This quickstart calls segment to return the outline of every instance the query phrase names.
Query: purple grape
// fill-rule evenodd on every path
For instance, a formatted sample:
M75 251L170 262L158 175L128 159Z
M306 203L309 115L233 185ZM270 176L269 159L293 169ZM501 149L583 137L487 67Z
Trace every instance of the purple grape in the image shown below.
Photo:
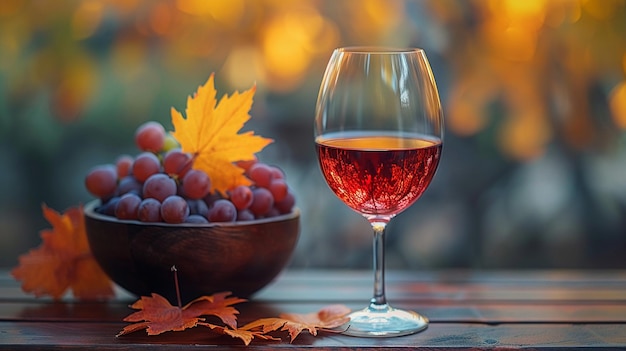
M211 181L208 175L203 171L192 169L185 174L182 180L182 189L183 193L187 198L192 199L201 199L209 193L211 185Z
M114 197L103 203L95 210L99 213L110 216L115 216L115 210L116 206L120 199L119 197Z
M264 188L254 188L253 191L253 201L249 208L253 214L257 217L261 217L265 215L270 211L274 204L274 199L271 193L268 189Z
M146 198L139 204L138 211L138 220L145 222L162 222L161 212L160 214L161 207L161 203L157 199L151 198Z
M132 193L128 193L120 197L120 198L115 208L115 216L119 219L138 219L138 207L142 200L138 195Z
M195 214L200 215L206 218L208 216L209 208L204 200L200 199L198 200L188 199L185 201L187 201L190 211L190 215L191 215Z
M143 187L141 183L131 175L121 178L118 185L117 191L120 196L129 193L134 193L142 197L142 191Z
M153 198L161 202L165 200L168 197L176 194L177 189L177 185L175 181L167 175L163 173L157 173L152 175L144 182L143 187L143 194L144 198Z
M248 209L244 209L246 210L242 210L238 211L237 216L237 221L250 221L255 219L255 217L253 213Z
M280 215L280 211L274 207L273 207L262 217L267 218L275 217L279 215Z
M189 215L189 207L185 199L177 195L172 195L167 198L162 202L161 207L161 215L164 221L168 223L183 223Z
M211 222L234 222L237 218L237 210L234 204L228 200L224 199L219 199L214 202L212 207L209 209L208 220Z
M185 223L204 224L208 224L209 222L206 218L200 215L196 214L190 214L185 221Z

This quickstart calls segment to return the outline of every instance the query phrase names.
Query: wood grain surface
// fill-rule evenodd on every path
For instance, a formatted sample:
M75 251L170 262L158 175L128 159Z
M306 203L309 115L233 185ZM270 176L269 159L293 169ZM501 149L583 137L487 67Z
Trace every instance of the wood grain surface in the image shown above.
M413 309L427 316L432 322L425 331L410 336L391 338L360 338L334 334L325 334L315 337L305 334L300 335L293 343L256 341L246 348L257 349L327 350L392 349L415 350L504 350L524 348L538 350L587 349L626 350L626 271L435 271L431 272L388 272L387 277L387 290L390 303L397 307ZM216 337L204 328L196 328L181 332L171 332L156 336L148 336L142 331L121 337L114 336L127 324L121 320L132 311L128 306L136 297L118 289L117 300L105 302L76 302L69 296L59 302L24 295L16 282L5 272L0 272L0 349L13 350L197 350L246 349L239 340L224 336ZM273 317L284 312L309 313L333 303L342 303L353 309L363 308L372 293L372 273L359 271L305 271L286 271L270 285L252 297L251 301L238 305L240 324L263 317Z

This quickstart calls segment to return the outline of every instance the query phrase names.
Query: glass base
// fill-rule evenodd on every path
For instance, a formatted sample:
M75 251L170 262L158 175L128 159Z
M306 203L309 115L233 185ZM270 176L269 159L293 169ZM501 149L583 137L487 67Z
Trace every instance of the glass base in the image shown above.
M415 312L395 309L387 305L380 306L372 305L362 310L353 312L348 316L351 318L348 328L342 333L346 335L364 337L390 337L407 335L419 332L427 328L429 322L427 318Z

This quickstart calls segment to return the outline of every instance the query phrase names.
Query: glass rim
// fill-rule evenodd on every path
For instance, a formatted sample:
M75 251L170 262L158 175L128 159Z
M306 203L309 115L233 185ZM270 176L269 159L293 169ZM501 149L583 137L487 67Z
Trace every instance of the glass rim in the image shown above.
M380 46L348 46L344 47L340 47L335 49L336 52L356 54L396 54L419 53L423 53L424 49L416 47L402 47Z

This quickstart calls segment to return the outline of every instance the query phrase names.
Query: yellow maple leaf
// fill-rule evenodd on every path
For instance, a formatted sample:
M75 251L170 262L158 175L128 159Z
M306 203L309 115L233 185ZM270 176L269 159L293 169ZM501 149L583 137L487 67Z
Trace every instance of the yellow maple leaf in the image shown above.
M234 164L234 162L253 160L256 154L274 140L255 135L252 131L242 133L238 133L244 125L250 118L249 114L256 86L242 93L236 92L229 96L225 94L217 104L213 73L207 82L198 88L197 92L187 98L186 118L174 108L171 109L172 123L175 130L171 133L180 144L182 151L193 155L193 168L206 172L211 179L211 193L215 190L223 194L228 190L240 185L250 185L251 181L245 177L243 169Z

